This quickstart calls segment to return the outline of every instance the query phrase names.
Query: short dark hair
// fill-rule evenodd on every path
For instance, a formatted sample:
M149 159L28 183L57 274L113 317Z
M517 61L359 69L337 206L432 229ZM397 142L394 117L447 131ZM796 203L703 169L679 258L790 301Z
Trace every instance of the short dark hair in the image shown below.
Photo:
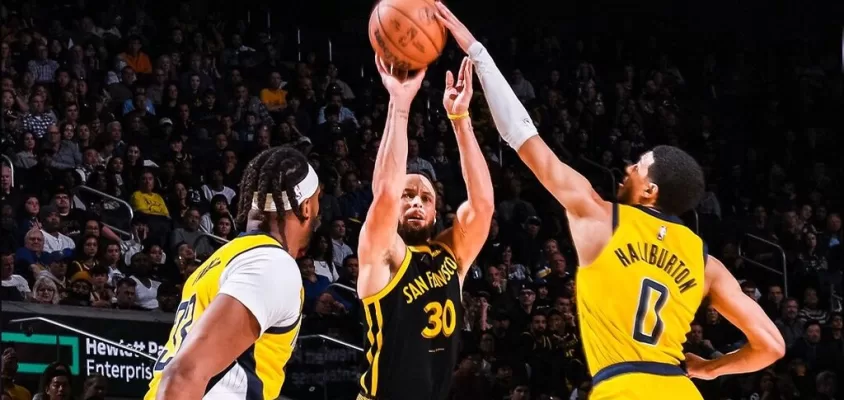
M407 175L413 175L411 174L421 175L428 179L432 185L436 182L430 172L424 169L414 168L408 168L406 172Z
M347 256L343 259L342 265L345 267L348 261L352 259L358 259L358 257L356 254L352 254Z
M122 278L120 279L119 279L115 286L117 288L124 287L133 287L133 288L137 286L137 282L134 280L130 278Z
M672 215L680 215L695 207L701 199L705 188L704 175L700 165L686 152L676 147L663 145L655 147L653 151L654 163L650 166L648 174L651 181L659 187L655 206L662 211Z

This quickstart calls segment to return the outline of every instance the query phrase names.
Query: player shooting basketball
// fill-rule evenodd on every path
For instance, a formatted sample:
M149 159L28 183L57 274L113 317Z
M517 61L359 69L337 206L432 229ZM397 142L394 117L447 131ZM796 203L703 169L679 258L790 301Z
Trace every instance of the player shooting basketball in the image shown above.
M579 262L576 289L583 345L594 386L590 399L701 399L700 395L686 375L709 380L721 375L753 372L770 365L784 354L784 342L778 330L755 301L743 294L737 282L720 261L708 255L705 244L696 234L684 226L677 216L695 207L703 192L704 182L700 166L687 154L676 147L659 146L644 154L636 165L628 166L617 204L602 200L585 177L560 161L539 136L533 122L486 50L448 9L438 1L439 17L474 63L496 125L503 139L512 147L545 187L565 207ZM680 366L685 361L681 346L704 296L709 296L714 307L745 334L749 342L740 349L715 360L705 360L686 354L687 372Z
M472 65L466 58L456 78L448 72L443 102L456 135L469 199L459 207L453 227L432 238L432 227L435 221L436 192L429 177L416 171L406 172L408 146L407 129L410 104L420 87L425 71L420 71L412 78L402 81L391 75L389 67L376 57L376 63L384 85L391 95L386 125L376 160L372 186L374 199L360 235L358 294L362 300L366 322L365 350L368 367L360 380L360 399L438 400L447 396L458 353L459 324L462 320L461 289L464 277L486 240L494 208L492 183L485 160L474 135L469 115L469 105L472 94Z

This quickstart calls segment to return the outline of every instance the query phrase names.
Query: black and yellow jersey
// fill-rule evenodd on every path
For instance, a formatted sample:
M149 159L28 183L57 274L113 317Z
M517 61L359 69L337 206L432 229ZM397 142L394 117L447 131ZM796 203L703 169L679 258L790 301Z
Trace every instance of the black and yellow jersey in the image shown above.
M432 241L426 246L408 247L401 266L385 288L372 296L362 299L365 318L365 371L360 379L360 398L384 400L421 400L444 399L447 395L458 354L460 327L463 317L458 267L454 253L442 243Z

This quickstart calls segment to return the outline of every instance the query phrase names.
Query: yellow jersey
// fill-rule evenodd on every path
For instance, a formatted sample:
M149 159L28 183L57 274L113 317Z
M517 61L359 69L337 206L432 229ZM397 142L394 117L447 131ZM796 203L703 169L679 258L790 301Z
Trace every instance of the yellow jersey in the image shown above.
M228 400L277 399L285 379L284 367L291 357L300 328L304 294L300 272L295 261L273 237L257 232L239 237L224 245L209 257L185 282L182 294L182 301L176 312L175 321L168 340L153 369L153 375L145 400L155 400L162 373L204 312L219 294L225 294L235 298L249 310L259 323L262 334L258 340L219 374L211 379L206 388L206 398ZM245 329L242 327L220 327L217 329Z
M707 252L705 243L678 218L665 215L656 210L640 206L613 205L613 234L605 247L592 263L578 268L576 282L576 301L585 356L594 385L621 374L640 372L648 374L672 376L685 374L680 365L684 359L682 347L703 296L704 286L704 269Z

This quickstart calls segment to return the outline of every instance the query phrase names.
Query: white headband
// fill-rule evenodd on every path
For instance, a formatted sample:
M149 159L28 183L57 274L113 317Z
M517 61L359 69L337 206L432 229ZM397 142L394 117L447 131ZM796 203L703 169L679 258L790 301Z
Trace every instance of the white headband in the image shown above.
M310 164L308 164L308 172L305 178L293 188L296 198L296 203L301 205L304 200L311 197L317 190L319 186L319 180L317 174ZM271 194L267 194L264 206L260 207L258 203L258 193L253 193L252 210L259 210L267 212L278 212L277 208ZM291 211L292 207L288 199L286 191L281 193L284 211Z

